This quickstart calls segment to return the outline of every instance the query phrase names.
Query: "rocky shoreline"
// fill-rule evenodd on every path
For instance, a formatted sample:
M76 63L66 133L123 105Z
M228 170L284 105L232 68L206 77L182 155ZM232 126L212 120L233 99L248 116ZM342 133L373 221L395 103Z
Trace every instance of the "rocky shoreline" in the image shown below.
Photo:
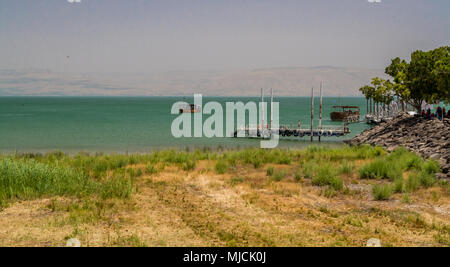
M435 119L428 120L418 116L414 116L404 113L389 121L381 123L371 128L366 130L357 136L345 142L351 145L357 145L366 144L382 146L390 151L398 147L402 146L421 155L424 158L430 158L439 162L443 171L437 175L442 179L450 179L450 119L445 119L442 121Z

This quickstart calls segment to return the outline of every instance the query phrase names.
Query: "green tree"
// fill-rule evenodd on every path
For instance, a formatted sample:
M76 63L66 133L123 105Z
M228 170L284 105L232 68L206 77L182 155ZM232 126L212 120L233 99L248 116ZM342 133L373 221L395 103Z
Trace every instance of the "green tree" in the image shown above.
M439 100L443 100L450 103L450 46L445 46L447 47L442 47L436 50L435 51L435 63L434 68L432 72L436 80L436 94Z
M406 84L410 92L410 103L420 112L422 102L426 101L430 103L439 100L450 101L449 90L449 54L450 50L448 46L442 47L426 52L419 50L412 53L411 58L406 74Z
M450 103L450 46L445 46L425 52L420 50L415 51L411 55L411 60L409 63L397 57L391 60L391 64L385 68L385 73L392 77L394 81L387 80L377 77L373 78L371 82L372 86L364 86L359 89L366 97L366 99L372 99L377 103L390 104L395 97L401 100L403 111L405 102L413 106L420 113L422 104L424 101L431 103L437 100Z
M371 100L373 97L375 90L376 89L372 86L366 85L360 88L359 87L359 91L365 96L367 103L367 113L372 112L372 104ZM370 105L369 104L370 101ZM370 108L368 107L370 106Z
M390 85L392 89L393 93L401 102L402 106L402 110L405 111L405 107L404 103L410 103L410 93L409 89L406 84L406 75L409 64L404 60L403 60L398 57L391 60L391 64L385 68L385 73L393 77L393 83Z
M375 89L373 95L374 101L378 103L386 104L390 104L393 100L392 87L392 83L388 80L383 79L378 77L376 77L372 79L371 83Z

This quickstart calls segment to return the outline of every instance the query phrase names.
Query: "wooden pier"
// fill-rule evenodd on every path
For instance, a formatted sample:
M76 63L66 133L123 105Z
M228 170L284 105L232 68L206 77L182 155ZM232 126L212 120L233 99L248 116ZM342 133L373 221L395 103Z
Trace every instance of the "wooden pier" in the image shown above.
M293 128L285 126L282 126L278 129L273 129L265 128L261 131L259 127L243 127L238 129L233 133L234 137L239 137L239 135L243 135L247 138L261 138L266 139L271 138L274 134L278 134L281 137L286 137L301 138L306 136L309 137L337 137L344 136L350 133L349 127L345 125L343 126L322 126L320 129L318 128L311 130L310 128L306 129L302 128Z
M329 125L324 127L322 124L322 82L320 88L320 107L319 124L317 128L314 128L314 88L311 89L311 122L309 128L301 128L300 123L296 126L282 125L278 128L273 128L272 125L273 117L271 112L270 125L264 124L264 120L263 118L260 125L240 126L233 133L233 137L240 137L253 138L268 139L277 134L280 137L300 138L308 136L312 142L314 137L318 137L319 142L321 141L321 137L339 137L344 136L350 133L350 129L346 123L336 126ZM273 91L271 88L271 110L273 106ZM264 92L261 88L261 101L264 102ZM264 109L262 112L264 118Z

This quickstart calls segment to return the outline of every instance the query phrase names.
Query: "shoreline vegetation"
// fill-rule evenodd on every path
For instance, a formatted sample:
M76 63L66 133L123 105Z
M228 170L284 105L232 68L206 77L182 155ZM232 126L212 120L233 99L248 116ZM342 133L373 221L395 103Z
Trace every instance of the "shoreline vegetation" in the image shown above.
M441 179L450 179L450 121L447 117L440 121L436 118L430 119L426 119L420 116L413 116L403 113L388 121L384 122L364 131L357 136L350 140L346 141L347 144L354 145L360 145L365 144L384 147L387 151L392 151L396 148L400 147L404 147L411 151L416 152L424 158L430 158L436 160L440 166L440 172L436 175Z
M305 149L229 149L184 151L164 150L146 154L86 154L67 155L61 152L0 155L0 246L64 246L67 239L78 238L83 246L364 246L369 238L379 238L383 246L450 246L450 187L447 180L438 180L436 174L442 170L438 162L420 156L401 147L389 152L380 147L363 145L334 148L312 146Z

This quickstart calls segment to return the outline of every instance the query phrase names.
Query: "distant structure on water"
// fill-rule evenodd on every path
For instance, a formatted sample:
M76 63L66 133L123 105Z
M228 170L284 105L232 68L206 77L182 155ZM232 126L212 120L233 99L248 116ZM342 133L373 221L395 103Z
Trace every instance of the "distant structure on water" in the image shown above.
M360 110L359 106L333 106L333 108L337 109L341 109L341 111L335 111L330 113L330 117L332 121L339 121L349 123L355 122L359 122L360 120Z
M372 99L368 99L367 110L367 115L365 116L367 124L378 124L382 122L390 120L402 112L402 110L398 101L393 101L389 104L372 103Z
M197 105L193 104L186 104L188 105L184 105L180 106L179 111L180 115L182 113L197 113L201 112L201 107Z
M320 100L319 123L318 127L314 129L313 121L314 123L314 88L311 89L311 122L308 128L301 128L301 122L299 121L297 125L281 125L277 128L272 127L272 113L271 115L270 124L264 124L264 120L261 120L261 123L257 125L252 125L238 126L234 133L233 132L234 137L238 137L242 135L248 138L259 138L266 139L270 138L275 134L281 137L295 137L299 138L307 136L313 141L313 137L318 137L319 142L321 141L321 137L337 137L344 136L350 133L350 130L345 120L343 125L339 126L330 125L326 126L322 126L322 84L321 82L320 91ZM264 102L264 92L261 88L261 102ZM271 88L271 108L273 103L273 91ZM264 110L262 110L262 118L264 118ZM358 122L359 120L359 114L358 116Z

